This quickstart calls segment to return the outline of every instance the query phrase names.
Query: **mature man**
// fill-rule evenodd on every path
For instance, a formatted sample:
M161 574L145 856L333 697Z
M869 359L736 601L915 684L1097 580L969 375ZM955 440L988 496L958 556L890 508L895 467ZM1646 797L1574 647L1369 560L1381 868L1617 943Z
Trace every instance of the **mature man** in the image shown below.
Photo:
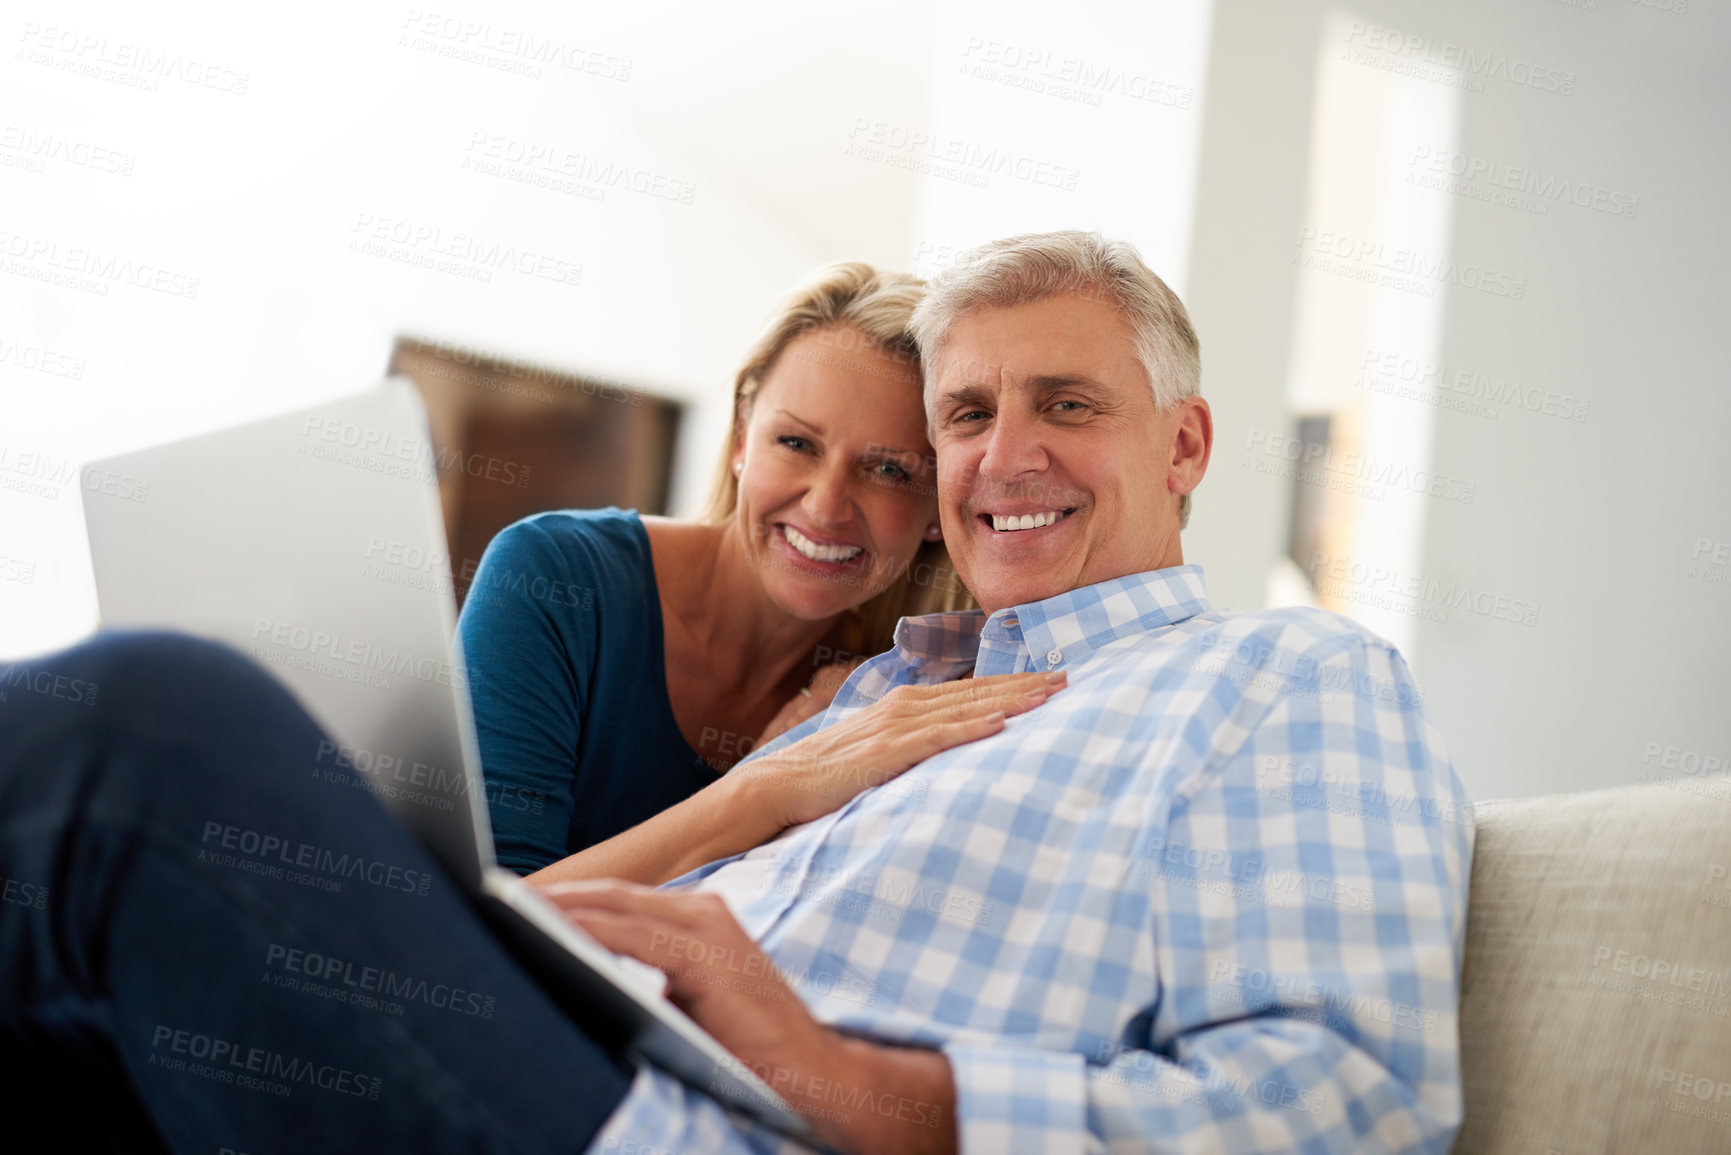
M1404 663L1389 645L1335 614L1298 609L1232 614L1211 610L1179 539L1213 442L1209 407L1198 395L1198 344L1181 303L1127 245L1076 232L1012 238L978 249L935 280L917 315L945 543L982 611L902 621L895 649L860 668L825 715L783 737L790 742L905 685L1035 669L1067 670L1070 688L993 738L942 753L831 816L729 862L708 866L653 897L649 919L633 894L572 900L579 921L615 947L680 972L674 983L699 1019L811 1116L834 1144L857 1147L861 1131L833 1122L837 1103L868 1119L869 1150L947 1149L978 1150L1447 1150L1462 1113L1454 1014L1472 832L1470 809ZM646 1072L603 1132L600 1147L636 1142L667 1150L745 1150L768 1142L668 1078ZM751 1008L731 994L755 940L802 996ZM692 896L723 894L741 928Z
M669 971L675 1000L810 1118L821 1140L845 1151L1350 1150L1446 1151L1462 1115L1455 1006L1472 832L1470 810L1402 659L1385 643L1338 616L1301 608L1232 615L1209 608L1198 567L1184 565L1179 534L1210 457L1212 417L1197 393L1198 347L1182 305L1127 245L1059 232L989 244L937 279L917 316L945 540L981 611L904 620L894 649L858 669L826 713L782 737L785 744L897 690L973 675L1063 669L1069 688L993 737L939 754L824 818L654 892L618 883L560 887L558 901L602 942ZM504 1150L556 1150L561 1126L600 1152L743 1152L795 1147L653 1069L627 1076L500 961L471 915L438 907L450 921L449 964L474 989L500 992L494 1047L405 1032L393 1086L414 1085L442 1128L381 1094L377 1106L422 1149L456 1150L487 1134ZM336 1050L327 1026L303 1040L307 1052Z

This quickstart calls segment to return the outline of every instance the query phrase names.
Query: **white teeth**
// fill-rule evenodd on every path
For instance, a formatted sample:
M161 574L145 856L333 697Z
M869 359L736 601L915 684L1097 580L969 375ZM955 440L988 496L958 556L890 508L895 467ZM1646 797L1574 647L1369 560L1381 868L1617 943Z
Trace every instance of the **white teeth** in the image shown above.
M991 515L994 530L1001 532L1009 532L1039 528L1054 524L1067 514L1063 510L1051 510L1036 514L1011 515L1007 516Z
M835 563L849 561L863 552L861 547L853 546L824 546L816 544L790 526L782 526L785 538L800 554L812 560Z

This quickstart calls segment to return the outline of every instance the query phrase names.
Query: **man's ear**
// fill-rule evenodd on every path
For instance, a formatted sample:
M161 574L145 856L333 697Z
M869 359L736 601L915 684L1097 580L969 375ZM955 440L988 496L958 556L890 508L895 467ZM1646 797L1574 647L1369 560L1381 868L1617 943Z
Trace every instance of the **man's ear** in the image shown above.
M1190 494L1198 487L1206 471L1210 459L1213 437L1212 415L1209 403L1198 395L1181 399L1175 414L1168 471L1168 487L1171 492L1182 495Z

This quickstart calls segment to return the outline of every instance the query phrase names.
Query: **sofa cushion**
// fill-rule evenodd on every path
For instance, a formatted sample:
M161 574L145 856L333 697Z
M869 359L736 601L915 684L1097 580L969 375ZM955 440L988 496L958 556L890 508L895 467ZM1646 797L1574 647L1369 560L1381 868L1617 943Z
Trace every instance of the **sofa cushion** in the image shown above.
M1461 1022L1465 1120L1454 1150L1465 1155L1619 1152L1731 1152L1731 870L1731 798L1722 784L1685 782L1480 804L1462 980Z

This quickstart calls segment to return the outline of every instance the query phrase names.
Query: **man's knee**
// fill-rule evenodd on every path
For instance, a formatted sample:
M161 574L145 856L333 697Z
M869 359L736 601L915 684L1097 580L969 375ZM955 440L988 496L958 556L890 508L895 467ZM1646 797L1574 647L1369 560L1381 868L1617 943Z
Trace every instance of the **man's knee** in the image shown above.
M101 634L70 649L0 667L0 728L21 727L44 739L61 730L70 735L113 737L116 731L142 736L189 738L231 728L235 720L303 719L301 706L276 679L234 648L185 634L162 631L119 631Z
M204 714L242 706L268 706L293 699L271 675L233 647L186 634L166 631L124 631L100 635L66 653L67 664L76 666L98 685L96 699L114 705L150 705L168 715L188 710Z

